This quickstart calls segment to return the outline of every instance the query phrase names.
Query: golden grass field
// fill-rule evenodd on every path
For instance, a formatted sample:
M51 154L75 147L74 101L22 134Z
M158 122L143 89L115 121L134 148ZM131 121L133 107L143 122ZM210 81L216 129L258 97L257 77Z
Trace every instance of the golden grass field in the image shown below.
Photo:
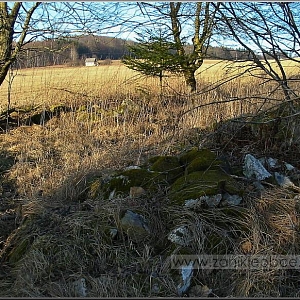
M218 144L210 142L211 132L216 128L218 123L229 119L258 113L281 102L284 96L275 83L265 80L259 71L243 73L246 67L240 62L231 63L211 60L205 62L197 73L198 92L193 94L189 93L181 76L165 77L161 91L158 78L143 78L118 62L108 65L93 67L52 67L28 69L13 71L10 94L10 107L16 108L15 116L20 110L34 108L38 111L49 110L60 105L69 109L45 123L19 127L4 131L0 135L1 153L13 158L14 163L3 175L3 180L15 191L2 191L7 193L6 200L12 209L21 204L23 208L23 214L34 215L47 216L47 207L56 207L78 198L89 176L95 172L105 175L123 167L142 164L145 160L154 155L170 155L177 154L194 146L199 147L210 145L218 152L222 152ZM256 239L254 245L258 252L275 249L278 235L286 236L289 241L295 239L296 231L286 227L282 216L291 215L295 213L292 201L286 201L283 191L275 191L272 196L279 204L274 206L268 194L253 206L253 214L249 218ZM39 248L15 266L7 278L0 277L0 297L9 295L35 297L44 295L38 283L44 276L44 266L49 263L48 258L42 255ZM249 296L249 294L262 295L268 285L273 289L272 281L280 280L273 274L248 274L234 274L232 283L227 283L226 273L222 279L226 291L226 285L231 285L231 295ZM131 285L130 292L124 294L138 297L149 296L148 281L138 281L132 276L124 281L113 278L105 286L100 284L99 278L88 278L94 296L110 297L119 296L125 284ZM117 261L135 259L138 252L138 259L149 269L159 266L163 271L166 266L156 257L151 256L145 245L139 245L136 251L124 242L118 249L117 245L109 255L105 245L100 244L97 251L105 253L111 258L115 254ZM70 234L79 244L87 241L81 236L80 229L88 217L87 213L78 210L68 225L73 230ZM51 294L60 297L74 295L66 289L67 283L63 273L60 282L51 280ZM256 150L254 145L232 146L230 154L239 164L244 154ZM176 284L169 276L159 278L163 289L159 296L176 296L173 291ZM0 88L0 113L6 112L9 84L7 80ZM295 63L283 62L289 75L299 75L299 68ZM270 207L276 211L273 224L268 213ZM265 295L278 295L278 290L268 290ZM270 221L267 225L259 216L260 212ZM299 91L299 81L291 82L296 91ZM73 259L66 255L65 260L66 266ZM262 236L264 230L274 235ZM180 216L184 212L176 211L175 216ZM232 131L224 138L230 140ZM289 294L300 295L293 290ZM30 269L27 277L22 276ZM74 274L74 278L80 277L80 274Z
M137 87L142 87L150 89L153 91L158 90L158 80L151 78L140 80L135 80L136 72L130 70L124 66L117 60L111 65L106 65L95 67L62 67L64 66L14 70L12 76L15 76L12 84L11 99L13 105L26 105L49 104L67 101L79 100L80 96L83 101L85 97L99 97L99 100L105 101L106 97L128 97L137 95ZM198 71L198 78L200 82L217 82L226 77L230 77L242 72L244 68L239 66L243 63L230 63L214 60L207 60ZM0 88L0 99L1 109L5 108L7 97L8 83L6 80ZM167 82L178 92L184 92L184 82L176 77ZM287 62L285 66L289 74L298 72L297 66L291 62ZM249 76L244 77L244 79L233 82L233 86L249 80ZM222 90L230 93L230 84Z
M83 172L92 168L105 168L120 167L130 163L139 163L141 159L155 152L158 154L171 153L185 147L186 140L193 139L188 135L195 135L198 130L211 127L219 121L249 113L256 113L274 88L272 84L262 83L262 79L250 78L248 74L217 87L221 81L237 74L241 69L226 69L226 63L218 61L207 61L198 74L199 93L193 95L189 94L183 79L176 76L165 79L162 93L161 94L158 78L140 78L138 74L117 63L108 66L88 67L53 67L18 70L12 82L11 97L11 107L37 107L41 109L58 105L65 105L71 108L73 113L67 113L62 117L52 119L43 126L21 127L1 136L2 142L8 150L16 154L21 165L12 170L24 192L33 194L40 190L49 191L56 189L68 178L70 173ZM0 87L0 111L7 109L7 82ZM60 153L59 160L55 160L52 153ZM209 104L216 103L193 110L196 106ZM32 158L39 163L31 163ZM235 101L222 103L230 99ZM277 92L277 97L282 96ZM177 118L183 114L182 118Z

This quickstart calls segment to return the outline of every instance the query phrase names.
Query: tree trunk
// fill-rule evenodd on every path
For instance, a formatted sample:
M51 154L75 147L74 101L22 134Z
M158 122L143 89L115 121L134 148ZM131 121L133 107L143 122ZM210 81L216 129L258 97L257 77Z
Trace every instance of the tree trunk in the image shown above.
M7 4L6 2L2 2L1 4L0 2L0 85L1 85L5 78L8 72L9 68L11 64L10 57L11 59L12 46L13 34L13 30L10 18L7 11Z
M24 19L24 22L21 28L21 32L19 37L19 41L15 43L13 48L13 39L15 24L21 7L23 2L15 2L9 10L7 2L0 2L0 87L2 83L3 83L11 65L16 59L18 54L22 47L29 27L29 23L32 15L35 10L42 2L35 2L31 8L26 11L26 15Z
M184 74L186 85L190 88L190 92L195 92L197 89L195 74L196 73L192 70L189 69L185 71L184 70Z

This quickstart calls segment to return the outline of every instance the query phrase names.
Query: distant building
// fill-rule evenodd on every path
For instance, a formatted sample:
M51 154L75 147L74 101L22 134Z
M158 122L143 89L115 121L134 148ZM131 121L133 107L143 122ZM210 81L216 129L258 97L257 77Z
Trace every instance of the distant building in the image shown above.
M86 58L85 62L85 66L96 66L98 65L97 60L96 58Z

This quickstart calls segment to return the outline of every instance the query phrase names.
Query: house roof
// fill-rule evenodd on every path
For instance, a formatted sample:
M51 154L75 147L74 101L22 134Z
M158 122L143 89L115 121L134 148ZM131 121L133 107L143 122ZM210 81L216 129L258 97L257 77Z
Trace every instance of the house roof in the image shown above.
M89 62L95 62L96 60L96 58L86 58L86 60L84 61Z

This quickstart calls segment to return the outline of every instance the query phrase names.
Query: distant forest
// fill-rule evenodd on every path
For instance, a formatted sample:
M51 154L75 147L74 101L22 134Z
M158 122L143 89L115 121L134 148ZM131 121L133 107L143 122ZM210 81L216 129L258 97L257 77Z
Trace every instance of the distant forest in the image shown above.
M15 67L20 68L26 68L50 66L61 65L75 66L84 65L86 58L91 57L96 58L100 64L107 64L112 60L117 60L122 59L124 55L128 55L129 53L127 46L134 44L134 42L112 37L87 35L83 36L65 39L59 39L31 42L26 45L15 64ZM248 59L248 53L239 49L231 49L223 47L209 47L207 53L207 59L218 59L243 60ZM187 52L189 47L192 47L187 45Z

